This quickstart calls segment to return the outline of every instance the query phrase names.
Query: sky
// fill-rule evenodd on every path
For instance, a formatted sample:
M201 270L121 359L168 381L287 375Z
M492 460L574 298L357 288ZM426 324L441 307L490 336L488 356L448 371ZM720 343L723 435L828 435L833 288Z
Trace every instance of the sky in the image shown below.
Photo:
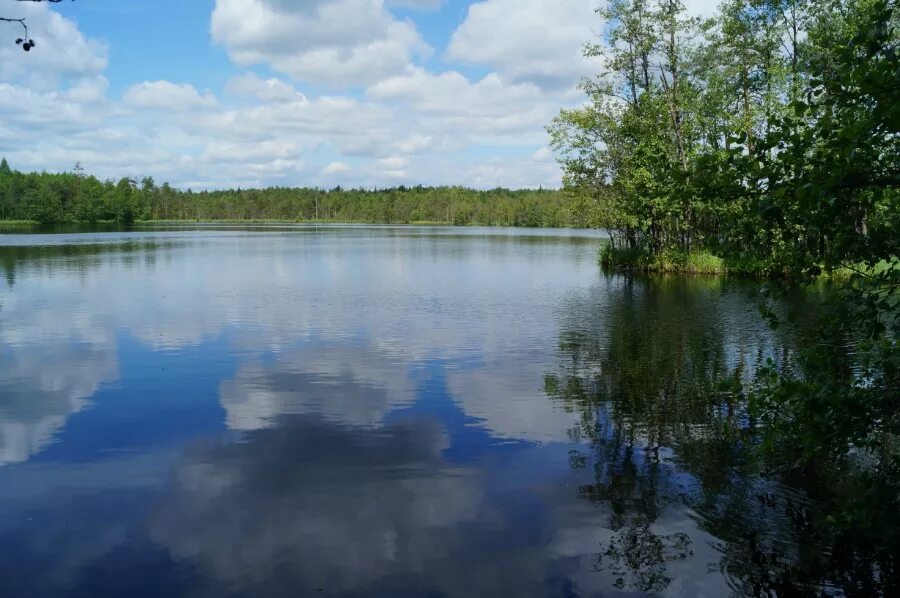
M16 170L67 171L78 161L85 170L102 178L150 176L182 188L204 189L271 186L370 187L453 184L481 188L559 187L562 180L544 129L561 109L585 102L576 84L598 67L582 56L582 43L598 39L605 25L595 11L601 0L163 0L148 2L117 0L75 0L52 4L0 0L0 17L25 17L36 46L27 54L12 42L21 34L16 24L0 23L0 152ZM692 2L702 13L706 2Z

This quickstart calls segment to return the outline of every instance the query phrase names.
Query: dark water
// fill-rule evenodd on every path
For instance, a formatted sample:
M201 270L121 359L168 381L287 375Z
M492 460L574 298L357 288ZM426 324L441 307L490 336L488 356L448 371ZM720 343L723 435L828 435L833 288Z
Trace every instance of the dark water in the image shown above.
M758 314L758 285L714 279L634 279L603 274L597 266L598 238L588 233L478 229L355 227L245 229L223 227L118 233L0 236L0 471L0 595L210 595L570 596L609 595L720 596L753 592L774 567L757 556L763 543L784 562L800 563L818 547L802 545L788 512L772 504L802 504L802 491L774 482L747 457L736 431L746 418L738 393L760 360L789 351L792 339L772 333ZM812 587L829 589L827 577L811 573Z

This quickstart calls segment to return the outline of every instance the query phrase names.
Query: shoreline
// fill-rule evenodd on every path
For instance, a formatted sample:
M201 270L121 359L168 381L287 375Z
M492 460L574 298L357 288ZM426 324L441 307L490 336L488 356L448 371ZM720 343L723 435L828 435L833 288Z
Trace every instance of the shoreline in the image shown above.
M72 221L49 223L42 223L31 220L0 220L0 226L26 226L43 228L64 227L92 227L97 226L127 228L139 228L144 226L167 225L265 224L349 225L362 226L423 226L464 228L483 227L530 229L538 230L547 229L594 230L586 227L562 226L558 227L540 226L519 226L489 223L480 223L476 222L459 225L449 221L374 222L368 221L333 220L258 219L205 219L173 220L141 220L128 224L121 223L111 220L103 220L91 223L86 221Z
M602 267L613 271L663 275L717 277L730 277L761 281L765 280L826 281L847 281L856 272L851 268L843 267L827 271L823 269L817 274L798 277L786 269L779 270L751 258L725 257L703 250L686 253L670 251L657 256L649 255L638 250L624 249L613 249L610 244L606 244L600 249L599 262Z

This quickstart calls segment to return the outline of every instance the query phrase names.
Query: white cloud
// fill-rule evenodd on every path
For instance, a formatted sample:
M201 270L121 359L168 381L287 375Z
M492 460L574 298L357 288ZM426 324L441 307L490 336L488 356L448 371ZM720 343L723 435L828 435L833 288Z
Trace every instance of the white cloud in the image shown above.
M372 131L391 117L389 111L377 105L367 104L342 96L324 96L311 101L300 95L294 102L262 103L245 108L210 111L193 118L183 126L212 136L223 135L248 140L258 139L263 140L279 134L332 135L349 135Z
M603 24L594 12L599 3L595 0L485 0L470 6L465 20L453 34L446 55L448 59L490 66L505 79L515 82L525 81L549 88L567 88L573 86L582 76L591 72L591 61L583 57L582 45L597 35Z
M718 9L720 3L718 2L707 0L682 0L687 14L704 18L709 18L715 15Z
M123 98L126 103L138 107L143 108L176 111L187 111L195 109L213 107L217 103L215 97L208 93L201 95L191 84L177 84L166 81L146 81L128 89Z
M437 75L415 67L405 75L387 79L371 87L368 91L368 97L412 108L411 113L421 115L417 121L423 129L432 129L436 136L445 135L465 145L470 143L507 144L547 142L544 127L558 112L560 107L572 104L570 91L550 91L530 83L508 83L495 73L488 74L479 81L471 81L459 72L449 71Z
M434 10L442 6L443 0L386 0L386 4L389 6L401 8L407 8L419 10Z
M350 167L342 162L335 161L326 165L322 172L325 176L339 174L347 172L351 170Z
M409 158L398 156L394 156L381 159L376 162L375 168L385 175L397 179L406 179L409 175L407 168L410 164Z
M311 2L288 2L281 0L217 0L212 16L212 34L215 41L225 47L233 61L242 66L265 64L300 81L343 87L366 85L405 70L415 56L425 54L430 50L410 21L398 21L378 0L315 0Z
M301 151L297 143L281 139L258 142L248 142L244 143L221 140L213 140L207 144L200 159L215 163L227 162L231 163L270 164L280 162L282 166L297 165L297 158Z
M272 78L264 80L253 73L245 73L230 80L225 89L233 95L241 97L249 97L264 101L280 102L293 101L302 101L306 99L304 95L300 93L291 85L277 78Z
M6 121L12 139L16 139L20 142L34 139L41 140L46 132L65 134L94 127L102 123L105 115L97 108L106 107L106 102L97 99L98 90L103 86L103 82L96 82L92 88L90 83L85 82L63 91L42 92L25 86L0 83L0 121ZM0 141L4 136L0 134Z
M92 77L78 80L64 92L64 97L71 101L83 104L94 103L99 103L105 101L108 88L108 81L103 75L99 75Z
M422 152L431 146L433 139L431 136L418 134L413 134L406 138L398 141L396 144L397 149L404 154L413 154Z
M468 171L466 177L467 184L480 188L488 188L502 186L507 186L515 188L533 188L537 187L552 188L557 185L561 177L559 167L552 155L545 155L539 150L531 156L515 156L497 157L481 161L471 167Z
M410 101L416 109L426 113L475 116L480 115L498 116L507 113L512 108L518 108L539 99L540 91L532 85L507 85L495 74L488 75L474 84L459 72L450 71L436 75L417 68L404 75L385 80L371 87L368 91L370 96L381 99Z
M547 147L543 147L535 151L532 155L532 159L537 162L545 162L549 161L553 159L553 155L551 150Z

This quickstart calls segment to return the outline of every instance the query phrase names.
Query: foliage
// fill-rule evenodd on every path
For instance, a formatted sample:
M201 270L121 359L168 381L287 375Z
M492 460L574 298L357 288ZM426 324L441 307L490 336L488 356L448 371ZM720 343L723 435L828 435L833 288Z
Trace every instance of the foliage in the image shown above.
M556 227L581 225L561 192L553 190L516 190L498 189L480 191L458 187L401 187L375 190L355 189L281 188L193 192L174 189L167 183L157 186L152 177L137 180L124 178L115 183L86 176L78 165L72 174L23 173L12 170L4 159L0 167L0 220L27 219L44 223L113 221L126 224L142 220L268 220L379 223L408 223L425 222L464 225L474 224L529 227Z
M701 250L746 263L754 262L768 272L803 277L813 268L840 268L846 261L872 263L898 253L895 231L900 223L900 198L896 189L900 167L900 105L895 100L900 84L897 53L898 9L884 0L727 0L715 19L705 22L684 17L682 4L675 0L616 0L600 12L609 24L604 43L587 45L586 54L604 56L606 69L581 84L589 99L584 107L563 111L548 129L564 170L564 183L585 223L612 230L613 248L640 249L635 255L659 256L674 251L686 256Z
M669 250L657 255L642 251L640 248L618 248L608 244L601 249L600 261L604 266L616 269L631 270L637 270L651 272L698 274L725 274L730 271L725 260L708 252L697 252L685 253Z

